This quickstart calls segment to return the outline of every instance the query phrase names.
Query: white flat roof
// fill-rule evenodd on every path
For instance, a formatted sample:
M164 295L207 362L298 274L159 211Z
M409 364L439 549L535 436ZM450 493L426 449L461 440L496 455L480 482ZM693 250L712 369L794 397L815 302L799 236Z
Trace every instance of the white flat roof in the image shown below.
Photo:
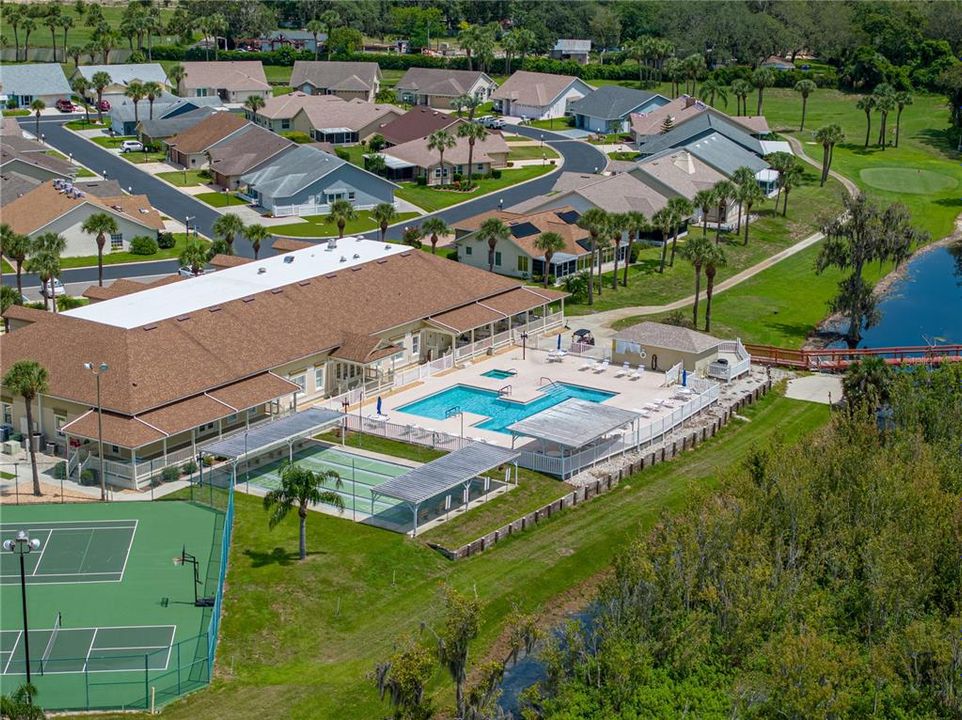
M65 311L61 314L122 328L135 328L281 287L412 250L409 246L350 237L338 239L332 250L325 241L311 247L225 269L173 283Z

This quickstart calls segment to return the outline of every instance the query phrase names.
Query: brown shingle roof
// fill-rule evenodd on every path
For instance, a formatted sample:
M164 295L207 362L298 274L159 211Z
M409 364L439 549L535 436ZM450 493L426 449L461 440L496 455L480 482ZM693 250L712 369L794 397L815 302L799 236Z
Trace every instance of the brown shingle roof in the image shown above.
M240 256L221 254L220 253L213 256L209 262L212 267L219 268L228 268L246 264L254 260Z
M253 169L296 144L282 136L253 124L249 124L210 149L210 167L212 171L228 177L240 175Z
M271 246L274 251L284 253L307 248L315 244L307 241L306 241L283 237L276 237Z
M410 67L396 85L397 91L410 90L422 94L449 97L455 97L468 93L480 80L486 83L492 82L490 77L481 71L459 70L439 68Z
M577 81L577 77L525 71L516 71L490 96L494 100L511 100L521 104L533 106L542 106L549 105L553 101L573 83Z
M406 143L385 149L383 154L411 163L419 167L428 168L438 164L439 156L435 150L428 149L426 138L419 138ZM510 150L502 135L497 132L488 132L486 139L475 143L472 161L476 164L491 163L496 164L504 159ZM456 144L444 152L445 164L467 164L470 149L468 139L454 135Z
M214 144L224 139L248 123L242 116L227 112L217 112L202 120L189 129L167 140L167 144L181 152L189 154L204 152Z
M320 105L307 105L302 111L305 115L312 128L318 129L335 128L347 128L353 131L359 131L378 121L385 123L396 117L400 116L403 112L399 107L389 104L369 103L362 100L331 102Z
M299 386L269 371L228 385L217 389L209 391L208 395L238 411L247 409L295 392L299 390Z
M264 106L257 111L257 116L269 119L288 119L292 118L305 107L322 107L334 103L344 103L343 99L334 95L309 95L302 92L295 92L266 99Z
M376 62L314 61L303 61L299 60L294 63L290 81L291 86L298 87L307 82L317 88L338 89L371 89L376 82L381 70Z
M708 106L704 103L686 95L682 95L666 104L649 112L640 114L631 114L630 119L632 133L641 136L656 135L660 133L666 118L671 118L673 125L677 125L707 110Z
M379 348L380 340L376 337L349 332L344 335L340 346L330 355L339 359L362 364L367 363L398 352L401 348L394 346Z
M185 88L215 88L233 91L262 90L269 90L270 86L267 81L261 61L219 61L215 62L182 62L186 74L182 82Z
M117 445L127 448L135 448L162 440L166 437L164 433L135 418L121 415L105 411L102 416L102 436L105 443ZM65 433L94 440L98 438L98 415L96 411L91 410L63 427Z
M5 142L0 148L0 167L6 167L12 163L20 162L68 178L76 174L76 168L68 161L39 152L30 150L20 151L8 146Z
M764 115L756 115L754 116L730 116L729 119L747 130L752 134L769 134L771 131L767 120Z
M554 232L560 235L564 241L565 245L561 252L571 255L579 256L587 254L587 250L578 244L579 240L587 239L590 234L573 223L567 223L559 214L573 209L569 206L528 214L522 214L504 211L489 211L456 223L456 228L462 230L476 231L488 217L498 217L510 228L531 225L538 231L517 236L512 232L511 241L533 258L542 258L544 253L535 246L536 241L544 232Z
M379 131L390 144L399 145L419 138L423 138L435 131L455 126L465 121L452 115L424 106L416 106L401 116L387 123Z

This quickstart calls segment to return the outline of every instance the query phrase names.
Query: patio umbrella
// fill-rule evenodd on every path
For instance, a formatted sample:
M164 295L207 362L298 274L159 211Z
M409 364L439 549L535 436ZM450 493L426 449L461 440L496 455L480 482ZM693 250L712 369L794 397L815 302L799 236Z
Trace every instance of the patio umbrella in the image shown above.
M683 368L682 379L682 384L683 386L687 386L687 370Z
M376 407L376 411L377 415L381 415L382 413L382 400L381 396L377 396Z

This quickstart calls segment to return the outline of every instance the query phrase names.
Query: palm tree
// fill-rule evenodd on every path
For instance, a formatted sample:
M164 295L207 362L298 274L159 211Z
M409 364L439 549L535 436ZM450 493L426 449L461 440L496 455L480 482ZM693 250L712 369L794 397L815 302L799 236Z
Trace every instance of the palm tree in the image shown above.
M625 223L628 234L628 244L625 259L622 284L626 287L628 286L628 276L630 263L632 262L632 254L634 242L648 227L648 221L644 214L639 211L628 211L625 215Z
M81 227L82 231L88 234L96 236L96 240L98 251L98 285L103 287L103 252L105 245L107 236L118 233L118 226L115 219L112 215L101 212L90 215L83 223Z
M30 109L34 112L35 118L35 135L38 140L40 139L40 120L42 111L46 108L45 102L38 98L31 101Z
M250 112L250 119L253 120L259 110L266 105L264 98L258 95L249 95L244 102L245 109Z
M737 188L730 180L721 180L712 189L716 207L718 211L715 242L719 244L723 217L727 218L729 204L737 195Z
M703 237L707 237L707 231L708 213L715 204L715 199L712 190L701 190L696 193L691 201L695 208L699 208L702 214Z
M89 104L87 101L86 95L90 88L90 84L88 82L83 76L79 74L71 80L71 91L78 96L83 104L84 107L86 123L90 123L89 112Z
M750 184L758 184L754 172L749 167L739 167L732 175L731 179L737 189L735 197L738 203L738 212L736 234L740 232L742 215L742 198L741 200L742 189Z
M770 167L778 173L777 185L778 187L778 193L776 199L775 211L777 212L778 208L778 204L782 194L784 175L792 167L796 165L796 160L795 156L787 152L776 152L765 156L765 160L769 163Z
M268 492L263 501L265 510L269 512L269 528L274 529L296 507L299 520L299 557L302 561L307 557L306 534L306 523L309 506L322 503L334 506L341 512L344 508L344 502L338 491L343 484L337 472L333 470L313 471L302 466L291 463L285 466L280 474L281 486ZM335 490L328 490L323 487L329 483L333 484Z
M756 115L762 115L763 103L763 98L764 88L774 85L774 74L769 68L758 68L752 75L751 83L757 89L758 95L757 108Z
M433 216L424 221L420 228L421 232L421 237L426 237L430 236L432 254L436 254L436 248L440 235L447 235L451 233L451 229L443 219L439 216Z
M57 53L56 32L59 26L62 15L62 11L59 5L51 4L47 9L42 19L43 24L50 30L51 34L53 54L53 62L57 63Z
M32 435L34 427L33 416L33 402L39 396L48 392L48 372L44 367L35 361L29 360L20 360L13 364L3 378L3 385L10 392L24 397L28 435ZM30 456L33 481L33 495L38 496L42 495L37 464L35 443L28 436L27 445Z
M307 31L312 34L315 45L314 54L314 60L318 62L319 56L319 49L318 36L324 31L325 27L324 23L317 19L313 19L307 23L306 28Z
M673 267L676 252L678 235L681 227L692 214L694 210L694 206L684 197L679 196L670 199L666 206L671 210L673 218L671 255L670 257L669 266Z
M753 207L758 204L762 203L766 200L766 196L763 190L753 178L751 182L747 182L738 186L738 197L740 208L744 210L744 244L747 245L749 240L750 214Z
M380 203L371 210L370 216L379 226L381 238L381 242L386 242L386 233L389 226L392 222L397 220L399 216L393 203Z
M544 257L543 280L544 287L548 288L548 279L550 272L550 266L552 257L565 248L565 243L563 238L557 233L549 231L543 233L535 240L534 247L541 251Z
M327 51L327 58L330 62L332 55L332 50L330 40L330 36L335 26L341 25L341 17L335 10L327 10L321 14L319 20L327 30L328 40L326 43Z
M74 45L68 48L66 52L67 57L71 58L74 62L75 67L79 67L81 63L81 59L85 52L84 46Z
M3 223L0 227L0 254L12 261L15 266L17 294L21 296L23 292L22 283L22 273L24 264L31 251L33 241L26 235L14 232L7 223Z
M900 133L900 126L902 113L905 107L913 104L913 96L909 93L905 91L896 92L895 99L897 107L895 147L899 147Z
M366 155L364 158L364 169L373 174L383 176L386 174L387 166L385 155L378 153L371 155Z
M667 206L660 209L652 216L652 225L656 227L660 232L662 237L662 246L659 273L663 273L667 260L668 240L675 222L674 213Z
M202 240L196 237L188 237L184 247L179 256L178 261L182 266L189 267L194 276L199 275L208 260L207 253L207 248Z
M609 232L614 250L613 256L614 260L613 268L612 289L617 291L618 283L618 270L619 254L622 237L628 227L628 219L624 213L613 213L609 215Z
M149 104L149 119L153 120L153 108L155 100L163 94L163 88L161 84L155 81L148 81L142 84L142 90Z
M178 63L170 67L167 71L167 77L172 87L176 90L179 86L180 82L186 77L187 73L183 65Z
M892 87L886 84L882 84L874 91L875 105L880 117L878 143L884 152L887 144L887 119L890 112L896 108L896 101L895 92Z
M467 111L468 120L472 122L477 109L482 103L480 99L475 95L469 93L465 93L458 96L451 101L450 106L455 110L458 117L462 117L462 112Z
M13 5L4 7L4 21L11 26L14 35L15 53L14 62L19 62L20 57L19 48L19 30L24 19L24 6Z
M139 79L132 79L128 84L126 89L124 95L132 100L135 118L135 125L139 123L139 103L145 96L144 84Z
M22 26L24 30L24 47L23 58L24 62L28 62L29 48L29 39L31 34L36 28L36 21L31 15L25 15L22 20Z
M489 266L489 271L493 272L495 261L495 252L498 242L507 240L510 236L510 232L507 226L498 218L492 217L485 220L481 225L477 233L477 238L483 242L487 242L489 250L488 254Z
M804 172L799 160L789 166L780 176L780 182L782 191L784 196L783 203L783 216L787 216L788 197L791 190L800 185L804 177Z
M602 271L604 254L611 247L610 234L611 218L609 214L602 230L597 239L595 256L597 260L597 272L598 278L597 295L601 298L603 291L603 276Z
M677 97L680 93L680 81L685 77L683 61L675 57L671 57L664 63L663 68L665 74L671 83L672 89L672 96Z
M850 366L843 377L843 394L850 409L855 410L864 410L874 414L879 409L888 402L894 377L892 369L882 357L866 357Z
M831 124L818 130L815 136L816 141L822 144L823 150L823 157L821 174L820 179L820 187L824 185L828 178L833 157L834 146L844 141L845 137L844 133L840 125L836 124Z
M697 321L701 276L701 271L705 261L705 258L715 251L715 245L705 236L695 236L688 239L681 251L682 256L689 260L692 264L695 271L695 291L693 309L693 327L697 327Z
M711 308L715 276L718 268L726 264L726 258L723 249L716 245L711 247L703 258L705 277L706 275L706 300L705 323L705 331L709 332L711 328Z
M488 132L482 125L472 122L462 123L458 128L457 133L458 137L467 139L469 148L468 155L468 190L473 186L473 158L475 143L479 140L484 143L488 136Z
M246 226L243 232L250 242L252 246L255 261L258 257L262 242L271 237L269 230L259 223L254 223Z
M728 98L725 86L712 76L702 82L701 91L701 97L707 101L709 105L714 106L716 95L723 103L727 108Z
M432 150L439 151L440 185L444 185L444 164L443 160L445 151L455 146L457 141L454 137L444 130L438 130L431 133L427 138L427 149Z
M112 81L110 75L105 71L98 71L92 75L90 82L91 86L96 90L97 100L98 123L103 123L102 103L103 93L106 88L110 85Z
M731 84L730 88L732 93L736 98L736 114L743 115L747 115L747 97L752 90L752 84L746 80L742 79L736 79Z
M856 106L857 108L865 113L867 126L864 146L867 148L870 140L871 126L871 114L875 107L875 98L870 95L864 96L857 101Z
M12 306L17 305L21 305L23 301L22 295L12 287L8 285L0 285L0 316L5 315L8 309ZM9 332L9 318L4 317L4 328L5 332Z
M479 43L481 31L480 27L476 25L466 25L460 32L458 36L461 48L465 51L469 71L473 70L473 56L475 48Z
M235 237L244 232L244 225L240 217L233 213L225 213L218 218L213 225L213 232L216 238L223 240L226 245L226 255L234 255L233 244Z
M339 238L344 238L344 230L348 221L356 220L358 216L354 207L348 200L338 199L329 204L329 213L327 217L327 222L334 222L338 226Z
M45 292L45 309L52 309L53 313L57 313L57 305L54 293L54 280L60 277L61 271L61 256L66 248L66 239L61 235L54 232L46 232L33 239L30 248L30 255L27 262L27 271L36 273L41 281L41 287L49 288L53 301L51 305L47 304L48 297Z
M802 110L800 127L800 131L804 131L808 99L811 94L816 91L817 87L815 81L804 79L797 82L794 87L794 90L800 93L802 100Z
M607 222L607 213L603 210L599 208L591 208L581 215L578 219L576 224L582 229L588 231L590 238L590 242L589 255L591 260L588 267L588 305L593 305L593 261L599 238L606 228Z

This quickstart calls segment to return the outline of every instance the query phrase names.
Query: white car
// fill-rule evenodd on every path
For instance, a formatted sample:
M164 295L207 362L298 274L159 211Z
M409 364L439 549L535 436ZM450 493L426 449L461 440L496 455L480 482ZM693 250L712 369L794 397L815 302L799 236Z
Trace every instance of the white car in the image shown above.
M189 266L181 266L178 271L178 274L183 277L193 277L195 276L191 267ZM208 274L215 271L213 268L201 268L200 275Z
M502 129L506 126L504 120L498 117L492 117L490 121L486 125L487 128L494 129Z
M121 143L120 149L122 153L144 151L144 146L140 141L132 140L126 140Z
M46 297L66 296L65 288L59 279L53 277L52 282L52 296L51 293L51 283L49 282L41 285L41 294Z

